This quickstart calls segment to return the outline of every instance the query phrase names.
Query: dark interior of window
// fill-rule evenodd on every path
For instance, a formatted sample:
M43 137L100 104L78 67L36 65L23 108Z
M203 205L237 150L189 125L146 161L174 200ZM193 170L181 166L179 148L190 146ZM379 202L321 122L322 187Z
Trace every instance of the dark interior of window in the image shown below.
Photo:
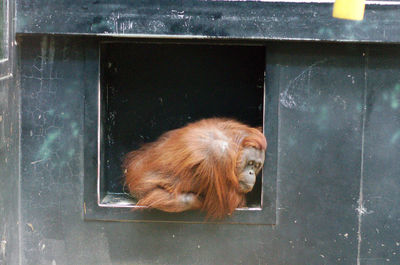
M233 118L252 126L263 126L264 95L265 47L261 46L177 44L150 44L111 42L101 44L101 101L103 137L102 160L102 186L104 194L120 194L124 193L121 165L123 157L127 152L139 148L142 144L154 141L164 132L181 127L191 122L210 117L226 117ZM261 173L253 190L248 195L248 207L261 207Z

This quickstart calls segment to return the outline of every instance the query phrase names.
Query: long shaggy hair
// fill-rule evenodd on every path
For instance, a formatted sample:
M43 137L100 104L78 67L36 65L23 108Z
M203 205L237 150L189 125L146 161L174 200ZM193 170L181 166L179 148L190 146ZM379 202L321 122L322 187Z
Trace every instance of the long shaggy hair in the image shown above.
M265 151L267 145L265 137L259 130L230 119L212 118L192 123L182 128L173 130L164 134L155 142L146 144L139 149L126 154L123 164L125 175L125 184L132 195L139 199L137 205L157 208L173 212L179 210L172 207L163 209L161 200L168 200L164 198L146 198L147 194L156 189L162 189L174 196L185 193L195 194L202 203L197 207L206 212L208 217L221 218L233 212L237 207L245 204L245 195L238 190L238 167L243 148L251 147Z

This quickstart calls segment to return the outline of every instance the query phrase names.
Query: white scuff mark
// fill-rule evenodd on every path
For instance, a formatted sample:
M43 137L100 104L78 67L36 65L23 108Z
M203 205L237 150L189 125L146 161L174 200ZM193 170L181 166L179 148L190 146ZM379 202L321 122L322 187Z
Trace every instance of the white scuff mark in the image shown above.
M319 255L323 258L324 258L326 257L322 254Z
M45 251L43 250L47 247L46 246L41 240L38 245L40 250L43 251Z
M9 73L11 74L8 74L4 76L0 77L0 81L2 81L13 77L13 74Z
M119 27L119 32L122 32L124 34L126 30L128 31L133 29L134 25L133 26L133 21L127 20L129 21L125 21L119 23L118 20L117 22L117 27ZM118 26L118 22L119 24Z
M349 235L348 233L345 233L343 236L347 239Z
M112 24L115 32L117 35L119 32L118 21L119 17L119 13L116 15L115 13L111 13L110 18L107 22L107 23Z
M33 79L41 81L43 80L44 81L61 80L64 78L56 77L40 77L25 75L21 75L22 78L29 79Z
M34 165L41 162L46 161L46 159L43 159L39 160L33 161L32 160L31 165Z
M164 22L158 21L150 21L147 26L150 31L154 33L160 32L164 32L167 31L167 27ZM185 23L186 25L186 22Z
M362 221L362 217L367 210L364 208L363 203L363 176L364 158L363 160L364 154L364 131L365 123L364 125L365 119L363 122L362 136L361 159L361 164L360 185L358 207L357 206L356 210L358 213L358 226L357 237L358 241L357 254L357 265L361 265L360 259L361 253L361 248L362 236L361 231ZM365 116L365 111L363 115ZM365 105L364 108L365 110Z
M5 238L3 237L1 241L0 242L0 248L1 254L3 258L4 261L5 258L6 250L6 246L7 242Z
M57 264L55 260L52 260L52 265L57 265Z
M183 19L187 18L184 14L185 12L183 11L171 10L171 13L174 15L171 17L179 19Z
M318 65L322 64L328 61L328 59L324 59L316 62L310 65L292 80L290 81L288 85L284 91L280 93L280 97L279 102L285 107L291 109L297 109L303 111L308 111L308 108L305 103L311 95L309 89L300 90L302 87L298 85L298 81L307 79L308 87L310 82L313 68Z
M172 13L182 14L186 13L183 11L171 10Z
M396 242L396 246L400 246L400 242Z
M363 215L370 214L374 212L372 211L368 211L367 208L366 208L362 205L358 205L360 206L356 208L356 212L357 210L358 214Z
M357 241L358 239L357 246L357 256L356 261L357 265L361 265L361 254L362 232L362 216L369 211L364 207L363 194L364 169L364 160L365 138L365 132L366 116L367 96L366 89L364 89L363 105L362 114L362 125L361 148L361 153L360 174L359 195L357 211L358 213L358 220ZM368 53L365 58L364 75L364 88L368 87L367 86L367 80L368 58Z
M280 103L285 107L291 109L295 109L293 108L297 107L297 103L295 101L293 96L289 94L288 95L288 90L286 90L280 94Z

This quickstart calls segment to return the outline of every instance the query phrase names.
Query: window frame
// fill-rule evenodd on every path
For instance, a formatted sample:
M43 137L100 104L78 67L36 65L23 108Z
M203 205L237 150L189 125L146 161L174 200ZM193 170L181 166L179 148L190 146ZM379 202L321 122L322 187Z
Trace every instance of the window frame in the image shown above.
M237 209L233 215L220 221L206 219L205 214L198 211L188 211L180 213L168 213L155 210L133 210L135 206L127 204L123 198L108 196L104 194L101 165L103 158L102 148L103 138L102 116L104 107L101 103L102 90L101 63L101 51L102 45L111 41L99 41L99 45L96 53L87 54L87 60L96 65L97 69L96 76L92 76L90 81L92 85L87 87L85 91L84 143L85 157L83 214L84 220L95 220L129 222L159 222L182 223L207 223L230 224L276 225L277 194L276 190L277 172L276 167L277 163L276 159L277 147L274 140L278 133L277 104L279 96L277 90L269 88L267 84L269 78L266 74L268 66L268 61L266 61L264 76L264 93L263 98L264 106L263 121L264 133L273 141L269 143L266 160L263 171L261 197L261 207ZM138 42L155 43L160 44L160 40L115 40L114 42L126 42L133 43ZM204 44L204 42L194 41L190 44ZM189 43L183 40L177 43ZM224 44L217 42L212 44ZM174 40L175 45L178 40ZM229 42L225 44L234 44Z

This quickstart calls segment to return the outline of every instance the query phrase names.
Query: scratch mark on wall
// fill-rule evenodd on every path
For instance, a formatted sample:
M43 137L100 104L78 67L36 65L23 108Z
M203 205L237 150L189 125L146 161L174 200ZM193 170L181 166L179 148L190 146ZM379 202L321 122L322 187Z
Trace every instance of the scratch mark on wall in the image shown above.
M316 62L310 65L292 80L290 81L288 85L284 91L280 93L280 103L285 107L291 109L297 109L303 111L310 111L306 104L306 100L310 95L310 81L312 74L313 69L317 66L323 64L328 61L328 59L324 59Z
M46 161L43 159L39 160L33 161L32 160L31 165L34 165L41 162Z
M44 244L41 240L38 244L38 246L41 252L42 251L43 252L44 251L46 247L45 242Z
M367 78L368 62L368 58L369 54L367 49L365 58L364 77L363 105L362 120L362 124L361 147L361 153L360 176L359 193L358 206L356 210L358 217L358 224L357 237L358 241L357 246L357 265L361 264L360 257L361 259L361 253L362 233L361 228L362 230L362 217L366 212L367 214L367 210L364 206L363 194L364 172L364 159L365 137L365 129L367 113Z
M2 258L2 260L5 260L6 252L6 247L7 243L6 236L6 223L4 223L3 235L2 236L0 243L0 251ZM1 263L1 259L0 261Z

